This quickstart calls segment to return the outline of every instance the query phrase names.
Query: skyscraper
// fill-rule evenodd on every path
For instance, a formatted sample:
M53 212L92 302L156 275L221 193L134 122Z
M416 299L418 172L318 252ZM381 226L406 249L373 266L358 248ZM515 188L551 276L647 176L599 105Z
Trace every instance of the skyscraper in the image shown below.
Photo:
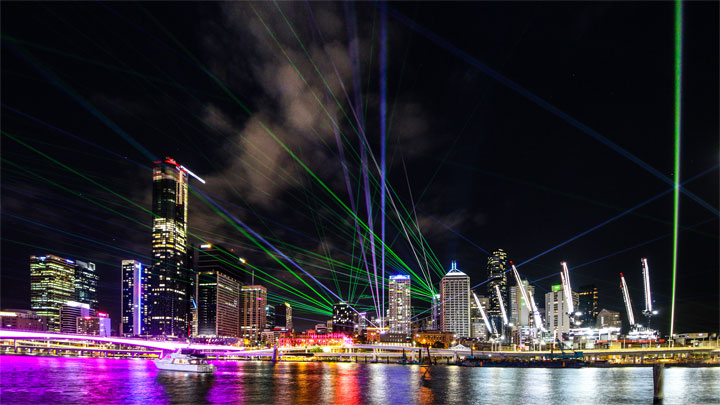
M579 298L577 311L581 313L576 319L581 322L580 325L584 327L591 327L595 326L595 322L599 311L598 304L598 288L594 285L587 285L579 288L578 293Z
M276 326L276 319L275 306L267 304L265 308L266 314L265 330L266 329L271 330L275 328Z
M238 281L217 270L206 269L198 271L196 285L198 327L197 336L210 337L239 337L240 305L240 285Z
M31 309L35 311L37 315L47 317L47 330L51 332L60 332L60 309L66 302L75 300L74 276L75 272L75 261L52 255L44 256L30 256L31 302Z
M411 280L409 276L405 275L396 275L390 276L389 281L388 299L389 301L389 315L388 320L390 333L401 333L409 336L411 332Z
M191 271L187 269L187 212L188 208L187 181L187 172L170 157L156 162L153 171L153 184L152 207L153 218L152 239L152 267L150 274L148 297L149 313L149 333L153 335L184 336L188 334L188 317L190 306L190 291L194 278Z
M531 321L532 315L529 305L525 301L522 296L522 293L519 286L514 285L509 288L509 305L510 309L509 314L509 320L516 326L529 326ZM522 281L529 296L534 296L535 287L529 284L527 280L522 280Z
M130 336L137 335L145 335L149 333L147 329L148 311L148 289L149 273L142 263L136 260L123 260L121 265L122 277L121 308L121 325L120 330L122 335Z
M234 266L237 259L225 249L217 245L204 244L199 246L197 253L197 273L195 285L195 298L197 309L197 335L207 337L240 337L240 309L241 303L240 282L234 277L238 272Z
M439 307L441 330L444 332L451 332L460 337L470 337L470 277L463 272L457 269L457 264L453 260L450 271L442 278L440 288L440 300Z
M252 342L256 342L260 340L260 335L266 323L266 318L265 307L267 303L267 290L264 286L258 285L246 285L241 287L241 293L242 305L240 315L240 325L242 337Z
M487 312L491 322L499 332L503 330L503 325L502 310L500 306L500 302L495 287L498 285L504 306L508 304L507 285L507 279L506 272L508 265L507 253L501 249L496 249L488 259L487 270L488 275L487 290L487 296L490 300L489 308Z
M568 311L569 304L566 299L562 289L562 285L553 285L550 292L545 294L546 327L548 331L552 331L556 330L559 333L568 333L571 327ZM576 292L572 292L573 305L576 307L578 302L578 295Z
M293 330L292 311L292 306L286 302L275 306L275 326L291 331Z
M333 305L332 332L337 333L344 333L348 335L352 335L354 328L355 318L353 310L344 302L340 302Z
M97 310L98 306L98 298L97 289L99 277L96 273L96 268L94 263L77 260L75 263L74 286L75 292L75 301L88 304L92 309Z

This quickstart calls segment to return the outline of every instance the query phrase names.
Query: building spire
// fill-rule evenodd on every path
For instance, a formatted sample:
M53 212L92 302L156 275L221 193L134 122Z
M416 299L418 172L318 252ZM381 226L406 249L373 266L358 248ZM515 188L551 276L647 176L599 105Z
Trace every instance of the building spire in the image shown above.
M457 264L455 260L454 259L451 263L451 270L457 270Z

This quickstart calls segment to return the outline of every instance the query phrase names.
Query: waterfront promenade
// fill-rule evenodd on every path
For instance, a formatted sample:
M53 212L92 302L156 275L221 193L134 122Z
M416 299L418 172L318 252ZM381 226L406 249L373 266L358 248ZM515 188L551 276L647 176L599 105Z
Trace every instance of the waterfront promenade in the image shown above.
M502 350L486 351L427 348L398 345L374 344L347 344L340 346L303 346L268 348L256 348L237 346L190 344L179 341L146 340L140 339L14 331L0 329L0 354L47 356L63 356L129 358L156 358L167 352L188 347L202 351L217 360L321 361L371 363L395 363L402 359L427 362L428 353L434 364L457 364L469 356L482 356L492 359L515 360L519 361L543 358L550 354L551 350L535 351L522 351L506 348ZM705 341L701 346L687 347L656 346L582 350L582 357L588 365L604 366L621 365L648 365L656 363L673 364L720 365L720 348L717 341ZM553 354L559 354L560 350L554 349Z

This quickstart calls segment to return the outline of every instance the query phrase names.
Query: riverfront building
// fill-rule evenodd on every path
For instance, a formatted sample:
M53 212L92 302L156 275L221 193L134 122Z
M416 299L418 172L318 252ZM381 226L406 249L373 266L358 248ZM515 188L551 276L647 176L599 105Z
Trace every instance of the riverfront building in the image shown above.
M75 272L75 264L73 260L51 255L43 256L30 256L31 308L39 316L46 318L47 330L51 332L60 332L61 328L60 317L60 309L66 302L75 300L74 276Z
M567 301L563 292L562 285L553 285L550 292L546 293L545 298L546 324L546 329L549 331L556 331L559 333L569 333L571 327L570 322L570 318L568 312L569 304ZM576 292L572 292L573 305L577 308L578 300L578 295Z
M125 336L146 335L149 333L147 328L148 306L148 291L147 287L149 278L149 273L142 263L136 260L123 260L121 266L122 280L120 333Z
M38 315L34 311L28 310L7 309L0 311L0 324L3 329L9 329L25 331L33 331L37 332L46 331L46 318Z
M60 321L61 323L60 332L65 333L74 334L78 333L77 328L77 319L81 317L89 317L95 315L95 310L91 308L89 304L72 301L68 301L63 305L61 306L60 313Z
M199 247L197 257L197 271L194 294L196 302L197 335L204 337L240 337L240 312L241 300L240 294L241 283L233 276L238 272L234 266L237 259L226 250L218 245L203 244Z
M266 323L266 314L265 309L267 302L267 290L264 286L258 285L246 285L241 287L241 297L242 305L240 309L240 327L241 337L248 339L251 343L260 341L261 335Z
M288 331L293 332L292 310L292 306L286 302L275 306L275 327L281 328Z
M529 305L524 301L520 287L516 285L509 287L509 322L516 326L530 326L532 315ZM534 298L535 287L529 284L527 280L522 280L524 286L529 296L533 296Z
M409 276L405 275L397 275L389 277L389 289L388 293L389 305L388 324L390 333L402 334L409 336L411 332L411 281Z
M587 285L579 288L578 293L579 298L578 301L578 312L580 312L578 318L582 327L594 327L596 318L597 318L599 312L598 301L598 288L594 285Z
M439 309L441 330L444 332L452 332L458 337L467 337L471 336L470 323L470 277L463 272L457 269L457 264L453 260L450 271L442 278L440 286L440 298Z
M500 302L495 287L498 285L503 304L507 307L508 303L507 284L508 254L502 249L496 249L488 259L487 268L487 275L488 279L487 286L487 296L490 301L489 307L487 311L490 321L498 331L503 331L503 325L502 310L500 306Z
M187 172L171 158L167 158L163 161L154 162L153 175L152 211L153 215L152 232L152 267L150 271L148 290L149 310L148 331L151 335L186 336L188 332L188 323L190 308L190 295L194 278L188 268L187 234L188 189Z
M605 328L622 328L622 323L621 316L620 312L604 309L600 310L596 319L596 324L598 329Z
M104 337L111 337L111 320L106 313L98 312L97 316L88 316L78 317L76 320L76 326L77 334L86 335L92 335Z
M471 332L470 337L477 339L485 340L489 332L483 319L478 306L474 299L470 300L471 310ZM489 299L481 295L477 297L483 308L483 309L487 309L489 304Z
M332 333L344 333L347 335L352 335L354 330L355 318L354 311L344 302L333 304L333 316L331 329Z
M98 298L97 289L99 277L96 272L96 267L94 263L75 260L75 266L74 279L75 301L88 304L92 309L97 310L98 308Z

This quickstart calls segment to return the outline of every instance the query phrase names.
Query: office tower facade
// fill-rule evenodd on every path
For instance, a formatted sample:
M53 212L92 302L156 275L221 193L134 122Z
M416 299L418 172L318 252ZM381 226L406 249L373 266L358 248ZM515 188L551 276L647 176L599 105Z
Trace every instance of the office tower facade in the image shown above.
M515 285L508 288L509 296L509 319L512 324L516 326L530 326L532 319L532 314L530 310L529 303L526 303L522 295L520 287ZM527 280L522 280L528 295L534 297L535 287L529 284Z
M599 310L596 320L596 324L597 328L622 328L622 323L621 316L620 312L606 309Z
M150 335L184 336L188 335L188 323L190 308L191 290L194 279L192 272L188 269L187 226L188 195L187 190L187 173L173 159L167 158L165 160L156 162L153 171L153 184L152 207L153 218L152 231L152 264L148 287L149 311L148 330Z
M410 335L411 331L411 280L409 276L405 275L394 275L389 278L388 300L389 304L388 324L390 333L394 333Z
M439 309L441 330L444 332L452 332L458 337L470 337L470 277L463 272L457 269L457 264L453 260L450 271L442 278L440 286L440 298Z
M89 304L72 301L68 301L61 306L60 313L60 332L65 333L74 334L78 333L77 328L77 319L81 317L88 317L95 316L95 309L90 308Z
M120 334L126 336L145 335L149 334L147 321L149 312L148 305L148 295L149 273L145 267L140 261L134 260L123 260L121 263L121 270L122 278Z
M598 288L594 285L587 285L579 288L578 293L579 298L578 301L578 306L577 310L580 314L577 319L582 327L594 327L599 312L598 301Z
M275 326L289 331L293 331L292 310L292 306L286 302L275 306Z
M507 307L508 303L507 284L508 256L506 252L502 249L496 249L488 259L487 268L487 272L488 278L486 295L490 301L489 307L487 311L490 321L495 327L499 331L503 330L503 325L502 310L499 303L501 303L496 291L496 286L499 288L502 299L502 303Z
M440 294L434 294L432 298L431 319L431 324L429 328L433 330L441 330L440 321L440 313L439 309L440 303Z
M242 303L240 315L240 322L241 336L246 339L252 342L256 342L260 340L260 335L264 328L266 320L265 308L267 303L267 290L264 286L258 285L246 285L241 287L241 297Z
M275 328L276 326L276 317L275 306L267 304L265 308L266 314L265 330L266 329L271 330Z
M93 309L97 310L98 306L98 295L97 291L99 278L96 272L96 267L94 263L77 260L75 262L74 286L75 292L75 301L79 302L86 303Z
M545 294L546 328L549 331L556 331L559 333L568 333L571 327L569 314L567 313L569 306L562 289L562 285L553 285L550 292ZM573 305L577 308L578 300L578 296L576 292L572 292Z
M355 329L355 333L360 335L364 335L367 331L368 325L368 321L367 312L361 312L357 314L357 320Z
M198 271L195 284L196 288L197 322L197 335L203 337L240 337L240 283L233 278L224 274L218 269L206 268Z
M196 250L197 273L195 283L193 322L197 324L195 333L197 336L210 337L240 337L240 331L241 284L238 280L237 258L226 249L219 245L213 244L202 244Z
M44 256L30 256L31 302L31 308L39 316L45 317L47 330L51 332L60 332L61 327L60 318L60 309L66 302L75 300L74 276L75 272L75 261L52 255Z
M28 310L7 309L0 311L0 325L5 329L9 329L25 331L34 331L39 332L46 331L46 318L38 315L34 311Z
M76 323L77 334L86 335L92 335L104 337L108 337L111 336L111 320L105 313L98 313L98 316L85 316L76 318L77 325Z
M470 300L471 310L471 333L470 337L483 340L486 339L489 332L483 319L478 306L474 299ZM478 299L484 310L488 308L489 303L489 299L486 297L478 294Z
M343 333L350 335L353 333L355 320L354 312L345 302L340 302L333 305L332 330L333 333Z

